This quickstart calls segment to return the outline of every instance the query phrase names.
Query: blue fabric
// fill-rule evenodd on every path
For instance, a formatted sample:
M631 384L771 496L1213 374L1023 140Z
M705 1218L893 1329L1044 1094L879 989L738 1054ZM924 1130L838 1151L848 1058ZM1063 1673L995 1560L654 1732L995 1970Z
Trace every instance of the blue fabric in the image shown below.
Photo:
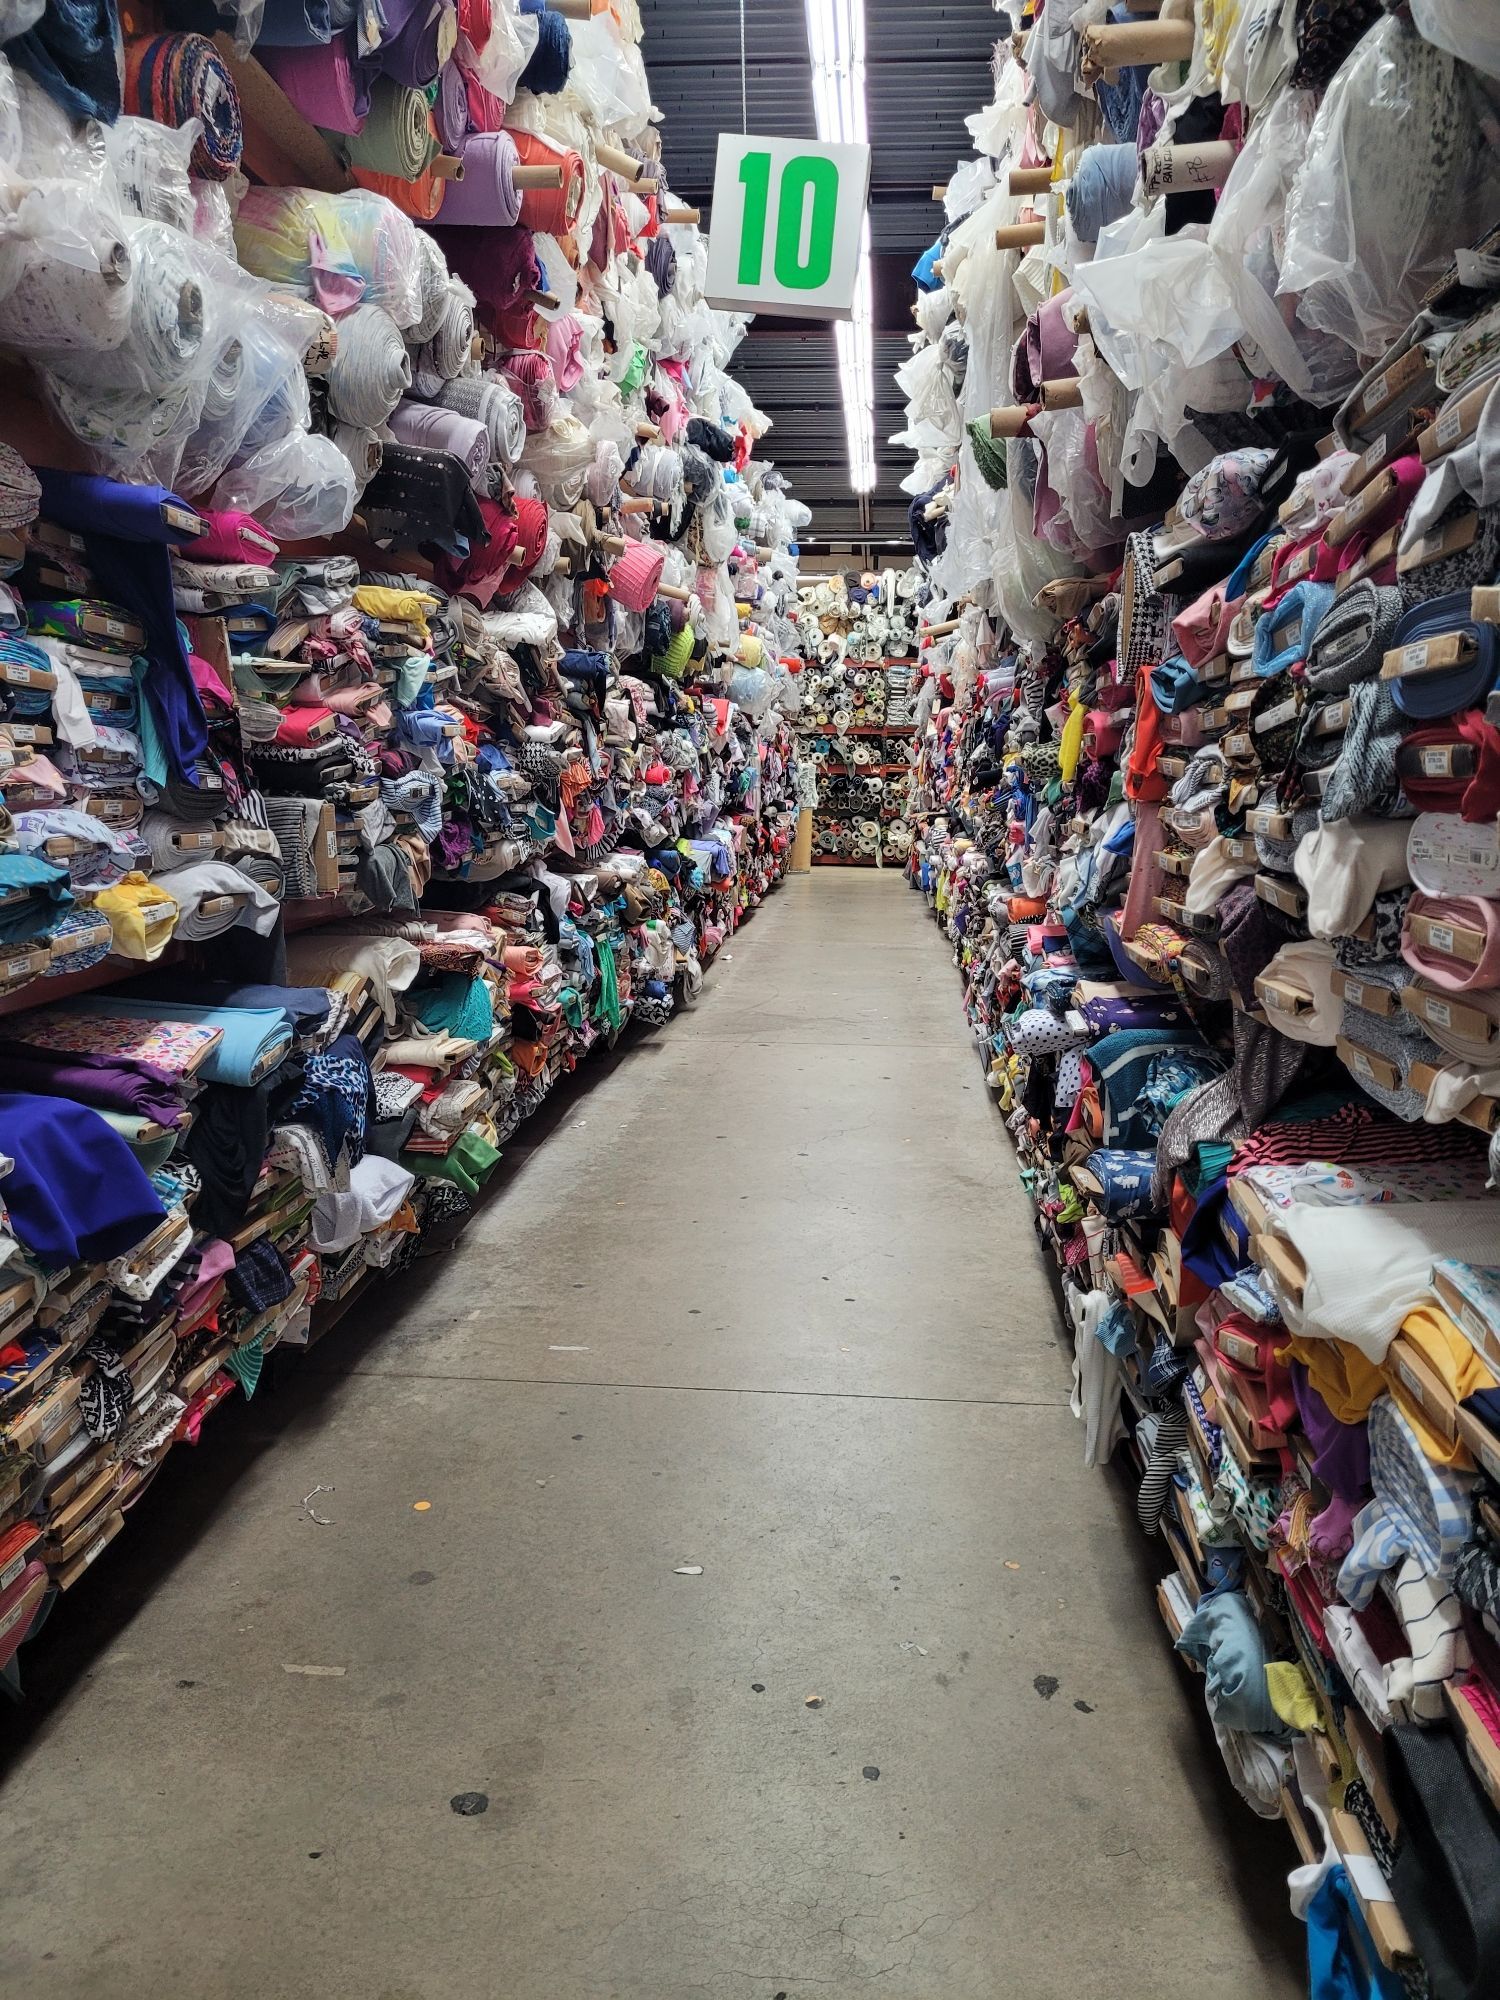
M1192 1216L1182 1234L1182 1264L1211 1287L1219 1287L1244 1270L1249 1231L1227 1198L1227 1178L1221 1174L1202 1189ZM1227 1219L1241 1245L1237 1254L1227 1243L1221 1225Z
M1348 1879L1344 1866L1333 1866L1309 1904L1306 1915L1308 1935L1309 2000L1405 2000L1406 1990L1398 1976L1383 1966Z
M1156 706L1161 713L1175 716L1198 704L1202 700L1203 691L1197 672L1183 656L1173 655L1162 660L1152 671L1150 677L1151 693Z
M1225 586L1225 601L1231 605L1247 594L1250 575L1259 556L1280 534L1275 535L1268 533L1257 540L1247 551L1231 574Z
M311 1034L326 1023L333 999L327 988L295 988L271 984L237 983L198 977L176 966L169 974L154 977L149 986L160 988L164 998L218 1009L280 1010L288 1026L295 1034ZM135 982L134 993L147 992L147 982Z
M1271 611L1262 614L1255 627L1252 656L1256 673L1263 678L1269 678L1305 658L1315 632L1335 598L1334 586L1309 580L1294 585ZM1276 650L1278 638L1283 641ZM1289 631L1293 637L1284 638Z
M161 1222L166 1210L129 1146L98 1113L69 1099L25 1093L0 1093L0 1151L15 1162L3 1181L5 1205L16 1237L46 1268L105 1260L127 1252Z
M256 35L256 41L270 47L297 47L327 44L332 39L333 25L328 0L266 0L264 19Z
M1065 189L1066 208L1076 237L1082 242L1095 244L1102 229L1130 212L1138 170L1138 152L1133 142L1115 145L1095 144L1085 148Z
M1155 1152L1148 1150L1132 1150L1100 1147L1091 1152L1085 1164L1101 1183L1102 1194L1094 1199L1108 1220L1116 1221L1149 1214L1153 1209L1151 1189L1155 1165Z
M937 242L921 255L913 269L912 276L919 289L927 294L939 289L942 281L934 269L942 254L942 244Z
M1418 719L1438 719L1468 708L1481 706L1496 682L1497 660L1496 628L1489 624L1475 624L1471 618L1471 593L1467 590L1438 597L1416 605L1399 619L1390 644L1399 649L1438 634L1463 633L1473 640L1476 650L1473 662L1433 673L1401 676L1391 683L1391 693L1400 713Z
M68 1003L70 1011L89 1014L124 1014L146 1022L166 1018L218 1028L222 1037L194 1074L203 1080L245 1088L262 1079L267 1071L254 1075L264 1056L280 1062L291 1048L291 1033L285 1012L279 1008L233 1008L191 1004L160 999L136 1000L112 994L106 997L79 996Z
M145 654L150 668L144 687L172 775L190 785L197 784L195 766L209 755L206 720L182 639L175 608L169 546L187 543L193 538L168 527L161 518L161 500L174 497L155 487L137 487L88 475L36 468L42 489L41 511L46 518L82 536L89 567L103 595L133 612L146 628Z
M8 43L4 52L14 66L28 74L62 108L76 119L93 118L112 124L121 111L122 38L113 0L50 0L42 17L32 28Z
M1117 1030L1090 1047L1089 1058L1098 1080L1104 1115L1102 1140L1108 1147L1143 1148L1154 1139L1151 1108L1137 1109L1137 1103L1150 1078L1155 1059L1168 1053L1207 1052L1196 1033L1161 1029Z
M1226 1592L1201 1602L1176 1642L1175 1648L1204 1667L1210 1707L1226 1727L1281 1739L1289 1733L1270 1701L1265 1678L1266 1652L1258 1622L1245 1596L1234 1592Z

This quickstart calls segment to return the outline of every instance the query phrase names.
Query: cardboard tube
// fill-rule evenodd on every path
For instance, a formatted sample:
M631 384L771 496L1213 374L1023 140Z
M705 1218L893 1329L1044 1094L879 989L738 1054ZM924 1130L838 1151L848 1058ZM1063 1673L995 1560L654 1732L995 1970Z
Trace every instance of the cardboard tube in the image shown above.
M1040 386L1041 405L1044 410L1061 410L1081 407L1083 399L1081 383L1076 378L1058 378L1043 382Z
M1000 406L990 411L988 420L992 439L1001 440L1019 437L1028 424L1034 412L1034 406L1026 405Z
M636 497L622 500L619 509L620 513L625 515L646 514L652 513L655 503L652 499Z
M635 433L638 441L660 441L661 433L657 425L643 421L636 424Z
M520 190L561 188L563 184L563 168L559 165L540 164L518 165L513 169L513 184Z
M443 181L460 182L464 179L465 170L462 160L455 156L443 155L439 154L431 163L431 172L435 178Z
M1083 29L1083 45L1086 58L1095 65L1112 69L1188 60L1193 53L1194 29L1191 21L1157 21L1102 23Z
M623 537L611 535L604 535L597 538L597 545L608 553L615 555L619 555L623 553L627 545Z
M591 18L593 13L593 0L547 0L547 6L551 11L569 19L578 20L586 20Z
M945 637L959 629L960 621L956 619L951 619L923 629L923 639L931 640Z
M1038 221L1004 226L996 230L995 246L1001 250L1026 248L1043 243L1046 235L1045 223Z
M669 223L697 225L701 220L700 208L680 205L666 209L663 213L663 219Z
M635 183L634 191L643 198L657 193L659 184L657 179L652 177L645 177Z
M661 598L671 601L685 604L689 602L691 597L691 592L683 587L673 585L663 584L658 587L657 595Z
M645 174L645 163L619 148L608 144L595 144L595 158L600 166L634 183Z
M570 558L566 556L559 556L553 567L553 573L567 576L572 574L572 563Z
M1215 141L1190 145L1162 145L1150 147L1142 157L1140 169L1142 184L1148 196L1193 190L1221 188L1227 180L1237 154L1232 141Z
M1053 171L1050 165L1010 170L1008 182L1008 191L1012 196L1045 192L1052 185Z

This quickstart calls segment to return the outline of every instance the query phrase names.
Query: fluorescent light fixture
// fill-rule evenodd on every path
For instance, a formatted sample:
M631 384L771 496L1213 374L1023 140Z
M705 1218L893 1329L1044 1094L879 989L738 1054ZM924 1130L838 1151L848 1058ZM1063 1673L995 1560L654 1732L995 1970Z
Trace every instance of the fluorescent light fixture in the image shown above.
M868 143L865 85L866 38L864 0L805 0L813 95L819 138L826 143ZM875 486L873 327L869 224L866 218L851 322L836 322L835 332L851 484L855 493L869 493Z

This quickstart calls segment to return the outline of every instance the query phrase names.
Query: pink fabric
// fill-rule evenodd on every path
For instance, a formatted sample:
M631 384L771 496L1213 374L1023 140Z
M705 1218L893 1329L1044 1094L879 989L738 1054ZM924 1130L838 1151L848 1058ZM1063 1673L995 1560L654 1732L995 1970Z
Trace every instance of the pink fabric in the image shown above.
M368 104L368 87L361 88L357 82L352 47L352 33L345 31L325 45L294 47L258 46L256 56L300 113L318 127L348 135L361 133Z
M207 532L191 542L186 552L193 561L266 564L274 563L280 553L280 545L250 514L237 510L202 511L202 517L208 524Z
M615 560L610 573L610 591L616 602L627 611L642 612L649 608L657 593L665 563L665 551L653 543L638 540L628 544L624 552Z
M582 353L583 331L581 323L572 313L562 315L548 326L546 343L559 391L565 395L570 394L582 379L584 368Z

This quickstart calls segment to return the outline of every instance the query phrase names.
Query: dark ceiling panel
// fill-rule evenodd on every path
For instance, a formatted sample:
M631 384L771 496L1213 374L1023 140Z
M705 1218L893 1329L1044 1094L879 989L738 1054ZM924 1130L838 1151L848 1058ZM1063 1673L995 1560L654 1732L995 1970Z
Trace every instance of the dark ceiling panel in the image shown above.
M904 402L891 377L910 351L912 268L943 220L930 193L973 148L963 120L989 100L997 17L987 0L932 5L916 0L867 0L867 108L873 149L871 220L875 329L877 486L869 511L874 540L904 538L907 504L898 484L911 468L910 454L885 442L903 424ZM735 360L735 373L774 427L762 446L815 513L812 534L821 542L862 538L861 511L848 486L845 437L833 332L828 326L764 318L753 325ZM645 58L655 104L663 112L663 162L673 193L702 207L707 228L718 132L741 129L740 10L736 0L641 0ZM774 136L812 136L815 132L803 0L748 0L745 16L749 130Z

